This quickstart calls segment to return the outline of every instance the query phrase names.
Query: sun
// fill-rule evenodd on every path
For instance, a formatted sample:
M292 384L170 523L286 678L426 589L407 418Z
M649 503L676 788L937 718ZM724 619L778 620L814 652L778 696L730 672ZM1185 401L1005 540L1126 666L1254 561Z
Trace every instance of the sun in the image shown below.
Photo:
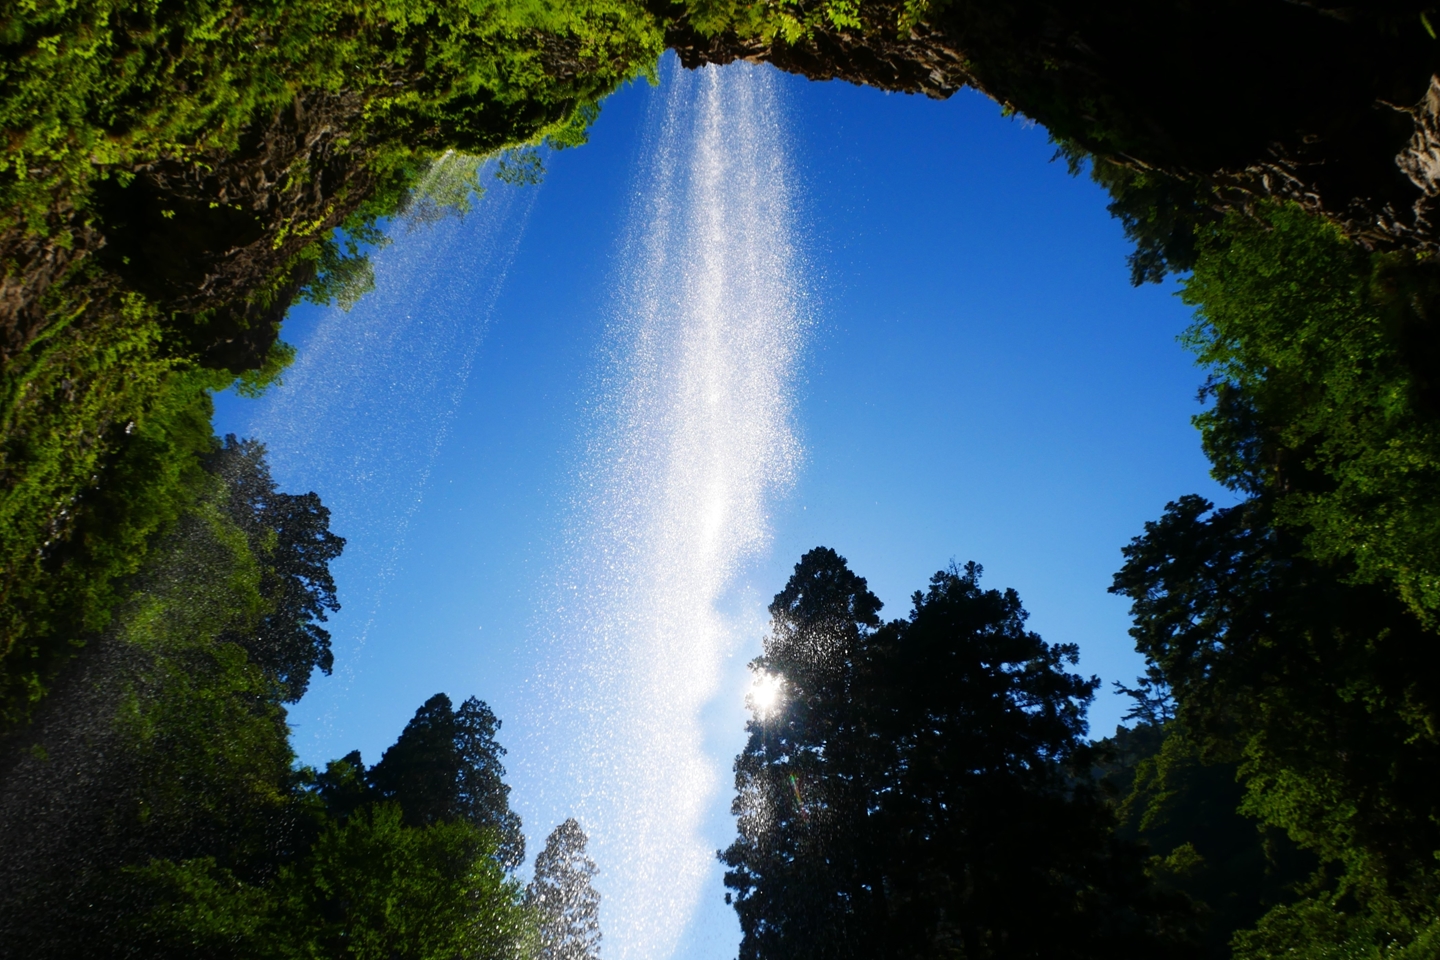
M783 676L762 671L756 671L749 691L746 698L747 705L758 719L764 720L769 718L778 708L783 700L784 684Z

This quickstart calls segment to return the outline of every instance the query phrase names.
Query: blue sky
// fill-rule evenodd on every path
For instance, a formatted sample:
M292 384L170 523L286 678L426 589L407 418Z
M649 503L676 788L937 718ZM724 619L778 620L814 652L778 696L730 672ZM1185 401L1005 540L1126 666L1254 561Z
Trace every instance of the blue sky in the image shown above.
M1045 639L1080 644L1083 671L1128 682L1142 667L1127 637L1126 603L1105 593L1123 545L1181 493L1225 497L1209 479L1190 420L1201 375L1175 340L1190 318L1169 287L1129 285L1125 241L1099 190L1053 161L1046 133L968 92L941 102L789 77L782 79L813 325L802 367L795 418L806 455L795 489L774 510L772 548L746 581L752 605L781 588L795 559L814 545L834 546L898 617L933 572L953 560L982 562L988 586L1016 587ZM507 723L516 802L536 846L560 815L525 751L544 750L524 721L536 626L562 529L625 226L654 91L642 83L609 99L585 147L550 155L542 186L493 189L470 217L395 237L376 293L349 316L307 307L293 310L284 335L301 350L295 374L260 402L219 397L216 429L265 438L283 488L316 491L335 508L333 527L352 542L335 569L344 608L332 621L338 669L293 710L298 750L316 764L358 747L372 763L422 701L438 690L485 699ZM735 931L716 888L686 956L733 956ZM714 711L715 751L735 751L742 716L733 704ZM1125 704L1103 693L1091 714L1097 735L1113 729ZM725 801L715 815L716 846L726 842Z

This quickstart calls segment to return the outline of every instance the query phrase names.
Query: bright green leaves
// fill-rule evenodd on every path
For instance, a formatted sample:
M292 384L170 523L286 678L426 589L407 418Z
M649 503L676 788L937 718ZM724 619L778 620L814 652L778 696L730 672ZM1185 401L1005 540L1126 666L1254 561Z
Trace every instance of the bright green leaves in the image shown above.
M295 295L348 307L374 285L366 250L382 240L377 224L406 206L418 181L412 211L461 209L477 191L480 158L527 145L578 146L603 97L631 78L653 75L663 42L660 23L636 0L304 0L267 0L239 5L218 0L70 0L14 4L0 20L0 244L5 276L26 279L51 252L107 243L106 261L57 259L61 270L21 294L43 321L39 341L7 343L0 452L0 675L0 728L22 716L41 697L54 667L111 618L123 578L137 570L151 541L178 516L209 440L207 389L222 389L232 377L199 369L199 363L242 374L242 393L273 381L290 357L284 346L265 349L273 318ZM515 180L538 176L532 152L516 154L502 169ZM290 153L297 137L319 145ZM200 196L173 197L178 182Z
M1185 341L1211 373L1212 408L1197 418L1217 479L1233 488L1274 495L1277 520L1305 533L1307 547L1320 559L1353 564L1358 580L1391 583L1418 614L1433 624L1440 613L1440 421L1427 406L1415 369L1417 357L1407 341L1417 329L1426 334L1426 319L1415 314L1405 281L1423 282L1437 269L1433 262L1408 255L1370 255L1343 237L1335 227L1292 206L1274 206L1252 219L1234 213L1203 241L1193 276L1185 281L1184 300L1200 308Z
M263 884L245 883L211 857L179 861L158 860L126 871L129 883L157 906L131 922L146 940L159 944L164 955L198 949L206 956L270 960L306 960L317 957L345 957L357 960L499 960L527 956L536 936L535 921L523 902L522 888L493 861L491 840L468 823L454 822L419 828L405 826L396 804L371 806L344 820L327 820L316 842L295 862L282 867L275 879Z
M1440 882L1434 855L1440 848L1440 805L1430 784L1440 759L1440 701L1432 679L1440 669L1440 645L1387 586L1347 582L1346 568L1309 559L1299 536L1275 525L1264 494L1219 511L1197 496L1182 497L1125 549L1126 562L1113 588L1131 599L1136 646L1173 691L1177 711L1166 728L1167 741L1150 775L1136 779L1162 808L1175 806L1165 794L1181 781L1173 758L1231 766L1244 791L1237 808L1316 856L1320 870L1300 891L1344 899L1343 912L1352 919L1369 917L1397 934L1431 914ZM1171 825L1172 845L1189 829L1204 832L1205 822Z
M522 888L493 859L493 839L465 821L451 821L418 828L405 825L398 805L380 803L326 828L306 858L297 867L287 868L277 882L287 931L297 942L276 953L282 956L349 956L361 960L491 960L513 955L535 937L533 921L523 904Z
M1431 784L1440 756L1440 702L1435 695L1436 625L1440 620L1440 420L1435 402L1436 338L1430 313L1440 281L1434 258L1366 252L1325 221L1291 205L1268 205L1203 230L1183 299L1199 308L1185 341L1209 371L1211 408L1196 418L1217 479L1251 498L1238 506L1214 511L1199 497L1182 498L1129 547L1115 587L1132 598L1137 646L1163 675L1178 700L1177 727L1206 760L1234 763L1245 792L1239 809L1317 856L1322 867L1297 902L1277 908L1235 940L1236 957L1395 958L1433 955L1440 813Z
M713 36L729 31L742 38L755 39L767 44L777 41L792 45L811 37L818 28L844 31L864 31L867 25L862 13L862 0L820 0L814 3L803 0L767 0L757 3L740 0L693 0L685 4L685 12L689 23L703 35ZM930 4L921 0L910 0L892 26L907 30L928 11Z
M140 569L150 540L175 521L204 482L198 459L211 445L207 389L223 385L223 378L166 355L157 316L136 296L122 302L115 323L85 333L60 325L9 365L0 462L5 489L0 501L0 586L6 598L0 629L0 729L24 717L42 693L51 673L74 651L68 642L105 628L120 597L119 581Z

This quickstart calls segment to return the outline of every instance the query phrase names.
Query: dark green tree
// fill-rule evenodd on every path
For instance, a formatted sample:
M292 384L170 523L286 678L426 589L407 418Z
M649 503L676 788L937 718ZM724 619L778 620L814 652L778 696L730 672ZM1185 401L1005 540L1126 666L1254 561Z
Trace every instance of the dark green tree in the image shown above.
M114 627L85 647L30 725L0 741L0 844L8 851L0 871L0 940L25 957L165 956L141 921L156 900L133 872L153 860L176 864L202 860L247 884L265 880L309 840L307 808L274 673L239 643L272 608L262 594L267 566L285 565L280 539L249 510L237 521L230 485L218 475L202 473L198 494L162 541L152 546ZM269 476L258 450L244 476ZM256 555L260 543L269 544L269 556Z
M1434 378L1424 374L1440 355L1434 305L1440 289L1440 266L1434 257L1370 253L1343 238L1336 228L1293 205L1260 207L1251 218L1234 214L1205 234L1193 275L1184 282L1183 299L1197 307L1196 322L1184 338L1211 376L1205 394L1214 403L1196 419L1216 478L1238 492L1266 500L1266 520L1302 537L1308 553L1350 579L1386 584L1400 594L1421 619L1440 623L1440 422Z
M268 608L255 626L232 637L275 681L285 702L299 701L316 667L328 675L333 666L330 635L321 625L339 606L329 564L341 554L346 540L329 531L329 511L315 493L289 494L278 490L265 460L265 446L254 439L239 440L228 434L219 450L210 458L209 469L224 480L228 489L227 514L246 534L262 569L260 589Z
M740 837L723 854L745 935L741 957L788 956L848 956L857 942L856 915L869 905L851 902L866 885L856 843L865 831L858 751L865 745L852 698L867 639L879 623L880 602L832 549L818 548L804 555L786 586L770 605L772 624L764 654L751 665L762 683L779 684L777 706L749 724L750 737L735 766L737 791L733 811L739 818Z
M535 913L539 929L538 960L597 960L601 941L599 914L601 898L592 881L599 869L586 852L588 837L575 818L569 818L551 832L542 851L536 858L533 881L527 887L526 902Z
M1116 838L1109 806L1089 779L1084 712L1097 683L1064 670L1078 656L1074 646L1049 645L1024 628L1025 614L1014 591L981 590L977 565L936 573L926 593L916 593L910 618L878 625L878 602L835 552L822 547L806 555L772 607L774 627L755 669L783 679L779 704L751 720L749 742L736 764L740 837L722 855L744 934L741 957L1121 957L1187 953L1187 942L1168 928L1185 918L1185 901L1160 895L1144 876L1142 849Z
M1136 645L1163 674L1175 693L1177 733L1191 744L1184 750L1206 764L1232 764L1244 790L1238 808L1312 853L1322 865L1304 902L1275 909L1257 934L1240 937L1246 956L1268 957L1293 948L1315 951L1423 944L1435 936L1434 904L1440 892L1440 803L1432 786L1440 767L1440 699L1432 679L1440 668L1440 646L1406 603L1380 585L1356 581L1346 568L1314 559L1299 536L1275 525L1264 496L1221 510L1196 495L1177 500L1130 545L1113 589L1131 597Z
M530 955L537 940L533 912L525 905L523 891L498 860L495 833L460 818L417 826L407 823L400 805L371 797L369 802L345 808L343 817L328 809L310 809L316 828L312 837L260 882L237 873L212 857L150 861L126 872L131 901L143 907L124 927L134 955L279 960L301 957L353 957L380 960L509 960ZM347 760L329 765L353 786L355 778ZM321 791L322 798L335 799L334 791ZM341 793L353 800L354 790Z
M1100 742L1102 785L1116 797L1120 837L1146 843L1152 855L1148 870L1160 884L1185 894L1193 900L1202 954L1208 960L1229 960L1234 933L1251 928L1273 907L1294 900L1315 869L1315 858L1295 845L1282 830L1240 813L1245 788L1238 780L1236 762L1202 762L1194 743L1173 720L1173 700L1147 676L1134 689L1123 688L1138 701L1126 719L1135 725L1117 727L1114 735Z
M471 696L456 710L443 692L427 700L369 773L369 781L380 797L399 803L407 823L416 826L462 819L480 828L495 831L500 862L509 870L524 862L524 840L519 817L508 806L509 787L503 780L505 771L500 759L506 751L494 738L501 724L487 705Z

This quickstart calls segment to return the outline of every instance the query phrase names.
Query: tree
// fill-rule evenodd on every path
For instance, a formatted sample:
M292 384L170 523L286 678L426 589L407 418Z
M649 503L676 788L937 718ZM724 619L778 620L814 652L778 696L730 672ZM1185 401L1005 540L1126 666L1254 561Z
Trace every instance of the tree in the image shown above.
M1164 693L1156 690L1150 677L1144 677L1131 693L1138 703L1125 719L1138 720L1133 727L1119 726L1113 735L1100 742L1102 784L1116 798L1119 836L1147 844L1152 856L1148 872L1165 886L1182 892L1195 903L1195 920L1202 956L1210 960L1232 960L1231 941L1236 933L1253 927L1271 908L1294 899L1317 865L1314 856L1296 846L1282 830L1240 813L1245 787L1237 780L1237 763L1201 761L1195 744L1169 716Z
M1432 679L1440 670L1440 646L1409 605L1381 585L1356 581L1352 568L1315 559L1299 535L1276 525L1263 488L1261 496L1221 510L1196 495L1181 498L1129 545L1113 590L1131 597L1135 644L1171 686L1177 706L1172 737L1185 737L1195 758L1207 764L1233 764L1243 790L1239 809L1312 853L1321 863L1306 900L1275 908L1244 941L1243 957L1271 957L1292 950L1368 949L1386 943L1398 950L1437 936L1433 907L1440 892L1440 805L1432 786L1440 766L1440 700Z
M227 483L203 471L197 496L160 542L152 545L112 628L86 646L53 696L44 702L30 726L0 741L0 843L7 851L0 874L0 941L26 957L159 956L141 926L153 899L133 872L148 863L207 860L230 875L251 882L270 875L304 842L307 800L301 793L284 708L276 696L275 678L236 641L268 609L262 590L264 561L252 549L256 538L233 519Z
M261 592L269 608L253 628L234 638L275 681L286 703L300 700L316 667L328 675L334 665L329 632L319 625L339 606L329 564L341 554L346 541L329 530L329 511L315 493L289 494L277 490L266 461L264 445L252 439L240 440L229 434L209 461L208 468L224 480L229 491L227 514L245 532L262 567Z
M309 925L303 937L320 948L317 955L432 960L506 960L530 934L518 884L506 876L493 845L494 836L465 821L440 822L420 828L407 826L398 807L380 802L324 832L304 862L283 875L276 887L284 898L282 927Z
M533 925L520 888L496 861L492 835L462 820L417 827L406 825L398 805L382 802L365 807L343 821L329 821L310 847L266 884L247 883L212 858L152 861L129 872L130 885L151 908L128 924L136 955L277 960L299 957L353 957L368 960L515 960L534 939Z
M166 689L146 719L151 744L106 746L140 768L141 782L125 796L88 796L66 808L67 814L95 820L119 838L92 830L76 839L93 841L80 851L53 847L47 852L67 859L5 876L44 885L37 892L18 882L18 898L0 888L0 928L29 956L67 958L130 956L264 960L339 956L385 960L517 960L538 950L536 917L509 868L498 829L455 812L424 819L424 768L418 790L387 796L369 782L358 752L331 762L323 773L294 768L280 706L259 695L265 683L256 667L232 644L222 644L239 679L250 678L249 688L227 689L236 679L174 670L185 689ZM242 716L258 704L268 712L256 718ZM95 840L109 844L96 857ZM433 701L425 717L441 712Z
M599 911L601 896L591 883L599 869L586 852L587 836L577 821L570 817L551 832L541 853L536 857L534 877L526 892L526 901L537 914L539 927L539 960L598 960L601 937Z
M369 780L380 797L398 802L408 823L415 826L461 819L496 833L500 862L509 870L524 862L524 841L519 817L508 807L509 786L502 781L505 771L500 759L506 751L494 738L501 724L487 705L473 697L464 701L458 711L453 709L449 697L438 693L421 706L395 743L369 772Z
M722 855L745 937L741 947L742 960L754 957L850 957L858 946L856 926L868 906L853 901L874 891L866 887L857 842L865 831L861 762L857 754L864 740L853 703L857 670L863 664L866 645L879 620L881 604L834 550L819 547L803 556L786 586L770 605L772 624L763 654L750 665L757 676L779 685L779 702L769 715L758 715L747 727L751 734L735 765L737 794L732 810L737 816L740 835Z
M1144 878L1142 848L1116 838L1109 808L1090 780L1084 711L1097 683L1064 670L1078 658L1074 645L1049 645L1023 627L1026 615L1014 591L981 590L978 565L936 573L927 592L915 594L910 618L878 624L879 603L834 551L822 548L807 553L772 607L772 632L754 669L783 678L783 697L771 712L756 714L736 769L739 838L722 855L744 935L741 960L810 957L1139 957L1164 949L1182 957L1190 947L1167 930L1186 913L1184 899L1162 895Z
M1292 205L1259 207L1251 218L1234 214L1203 236L1193 275L1184 282L1183 298L1198 311L1185 340L1211 375L1205 393L1214 404L1196 419L1215 478L1235 490L1266 500L1267 521L1303 538L1309 553L1355 580L1383 584L1399 594L1421 620L1440 627L1440 390L1440 351L1432 305L1440 302L1440 261L1433 257L1367 252L1345 238L1334 226Z
M281 0L254 5L198 0L152 6L84 0L65 7L5 8L0 50L0 276L0 597L0 731L22 724L78 647L108 628L147 552L184 510L212 445L212 396L231 386L250 394L273 381L294 354L277 336L288 306L297 299L343 301L365 285L364 252L422 184L433 161L455 152L488 157L541 142L577 146L607 92L654 67L663 45L658 19L633 0L533 4L527 0L399 7L362 0L327 5ZM282 668L285 697L298 697L309 674L304 646L289 650L288 610L276 609L278 636L249 638ZM291 504L301 520L318 506L303 496Z

